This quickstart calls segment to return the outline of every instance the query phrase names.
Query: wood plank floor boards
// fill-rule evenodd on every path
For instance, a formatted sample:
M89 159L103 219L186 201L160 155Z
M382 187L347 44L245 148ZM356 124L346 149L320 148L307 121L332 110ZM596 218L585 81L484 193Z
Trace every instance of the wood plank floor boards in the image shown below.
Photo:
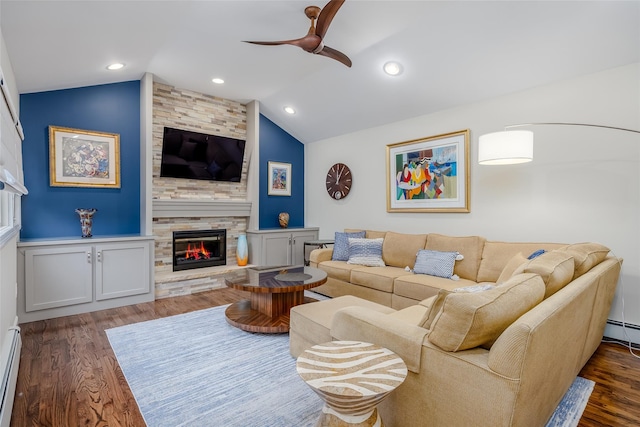
M16 395L12 418L12 426L74 427L78 426L107 427L143 427L144 422L133 396L111 349L105 330L122 325L164 317L231 303L248 298L247 292L226 288L192 295L164 299L146 303L79 315L28 323L21 325L23 343ZM595 354L581 372L581 376L594 380L596 385L580 423L581 427L640 425L640 360L633 357L625 347L614 344L601 344Z
M609 426L640 426L640 360L631 355L627 347L615 344L601 344L585 367L581 371L580 375L596 382L595 387L580 423L584 427ZM634 352L640 355L640 350Z

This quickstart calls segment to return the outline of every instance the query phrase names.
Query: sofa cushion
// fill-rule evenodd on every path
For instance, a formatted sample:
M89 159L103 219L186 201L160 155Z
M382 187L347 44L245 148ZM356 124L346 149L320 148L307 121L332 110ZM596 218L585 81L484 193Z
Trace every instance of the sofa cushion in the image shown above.
M396 267L387 267L364 267L352 270L350 278L350 283L361 286L391 293L394 291L394 280L398 277L407 275L407 272L403 269Z
M414 270L415 274L425 274L438 277L452 278L456 260L459 254L458 252L447 252L428 250L419 250L416 256Z
M521 266L529 260L520 252L513 256L505 266L500 274L500 275L496 281L497 285L506 282L509 278L513 276L514 272Z
M540 275L546 287L545 294L545 298L549 297L569 283L573 278L575 269L573 257L567 253L555 250L543 254L523 264L517 268L514 274L525 273L532 273Z
M418 305L426 306L428 308L418 325L426 329L430 329L433 321L443 306L446 296L453 292L464 292L468 293L483 292L494 288L493 285L485 283L481 285L471 286L459 288L455 288L453 291L444 289L439 291L437 296L422 300Z
M363 237L370 238L385 238L385 237L387 233L386 231L366 230L358 229L344 229L344 232L356 232L365 231L365 236Z
M574 258L575 266L574 279L582 275L604 260L610 251L610 249L598 243L579 243L570 245L562 249L562 251L567 253Z
M359 265L349 264L344 261L325 261L317 265L318 267L327 273L327 276L336 279L346 282L350 282L352 270L358 269L362 269L367 268Z
M385 264L382 258L382 249L383 239L381 238L374 239L360 238L349 238L349 258L347 262L349 264L353 264L376 267L384 267Z
M509 260L517 254L521 253L526 257L535 251L541 249L551 250L566 246L566 244L550 243L525 243L515 242L487 241L484 245L482 254L482 258L478 272L477 282L496 282Z
M334 243L332 257L332 261L347 261L349 258L349 244L348 239L351 237L357 238L361 238L365 237L365 231L358 231L356 232L335 232Z
M419 324L422 320L428 310L428 308L422 305L417 304L412 306L402 309L388 315L389 316L403 321L410 324L419 326Z
M457 237L447 236L432 233L428 235L425 249L440 251L449 251L458 252L464 256L464 259L455 264L454 273L461 278L476 281L484 244L486 239L479 236Z
M445 296L442 307L432 323L428 338L430 342L446 351L458 351L481 346L491 346L504 330L523 314L543 300L545 290L545 286L541 278L535 274L519 274L511 278L502 285L488 291L475 293L450 293Z
M383 258L386 265L403 268L407 266L414 269L414 264L416 260L416 253L420 250L424 248L427 238L427 234L407 234L391 232L387 232L384 237L383 250Z
M365 237L368 238L385 238L387 233L388 232L382 231L370 230L366 230L366 234Z
M415 300L420 301L433 296L437 294L440 289L446 289L451 291L456 288L460 287L476 285L478 283L464 279L454 280L433 276L418 274L410 274L408 275L403 275L395 279L393 290L394 294Z
M345 307L354 306L364 307L370 310L382 313L389 314L396 311L386 306L348 295L311 303L298 305L292 308L290 312L290 329L291 333L290 344L292 350L296 351L291 353L296 358L303 349L303 345L295 344L303 339L304 344L312 343L312 345L323 343L333 340L330 334L331 323L334 316L337 311Z

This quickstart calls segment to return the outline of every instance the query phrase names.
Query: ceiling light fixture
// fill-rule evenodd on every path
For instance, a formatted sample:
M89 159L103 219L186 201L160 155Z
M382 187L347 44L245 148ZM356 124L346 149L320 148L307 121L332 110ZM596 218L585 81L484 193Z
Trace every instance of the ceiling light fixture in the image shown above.
M396 76L402 73L403 69L402 65L400 63L393 61L391 61L384 64L383 69L385 73L391 76Z
M296 112L294 108L290 106L285 106L284 109L285 112L291 115L295 114L295 112Z
M223 84L224 82L225 81L221 78L213 78L212 81L213 83L218 84Z
M124 64L122 63L114 63L107 66L108 71L109 70L118 70L123 68L124 66Z

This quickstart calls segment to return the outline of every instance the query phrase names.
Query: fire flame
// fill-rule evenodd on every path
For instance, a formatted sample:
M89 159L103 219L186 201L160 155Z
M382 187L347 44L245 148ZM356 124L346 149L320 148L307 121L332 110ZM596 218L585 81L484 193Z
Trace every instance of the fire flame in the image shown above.
M187 250L185 257L187 259L193 259L197 260L204 259L208 259L211 257L210 253L204 246L204 242L200 241L199 245L194 243L193 246L190 242L188 245Z

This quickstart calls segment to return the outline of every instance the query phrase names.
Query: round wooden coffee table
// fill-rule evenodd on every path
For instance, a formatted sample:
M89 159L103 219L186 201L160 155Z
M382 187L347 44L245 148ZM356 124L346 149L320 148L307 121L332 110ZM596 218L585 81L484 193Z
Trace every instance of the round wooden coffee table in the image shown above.
M353 426L364 427L384 425L377 411L377 404L404 381L407 375L407 367L403 360L390 350L373 344L355 341L335 341L317 345L306 350L298 357L296 367L298 374L325 402L322 413L315 427L342 427Z
M289 329L289 323L290 309L294 306L316 300L304 297L304 290L318 286L326 282L327 278L326 272L316 268L299 266L283 267L253 267L242 269L225 276L226 285L232 288L250 292L250 299L240 301L230 305L225 312L228 323L243 330L262 333L287 333Z

